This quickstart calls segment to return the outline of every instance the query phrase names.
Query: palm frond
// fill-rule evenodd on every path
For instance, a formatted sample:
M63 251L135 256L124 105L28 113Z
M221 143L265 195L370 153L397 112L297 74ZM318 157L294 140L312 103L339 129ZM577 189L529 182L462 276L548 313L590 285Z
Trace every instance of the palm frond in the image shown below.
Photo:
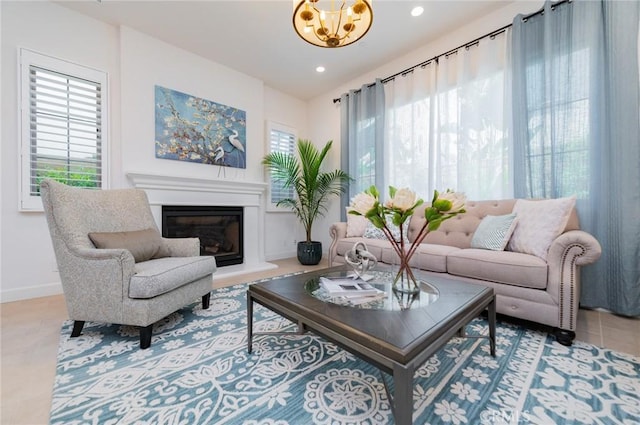
M290 198L281 200L277 205L288 207L294 212L305 228L308 243L311 241L311 231L314 220L319 216L323 216L328 210L328 203L331 196L338 196L346 191L346 184L352 180L350 176L341 170L336 170L329 172L322 172L322 165L332 145L332 141L327 142L320 151L310 140L299 139L297 145L298 156L277 152L271 153L264 157L262 163L271 174L272 178L283 183L287 187L292 187L296 195L295 199Z

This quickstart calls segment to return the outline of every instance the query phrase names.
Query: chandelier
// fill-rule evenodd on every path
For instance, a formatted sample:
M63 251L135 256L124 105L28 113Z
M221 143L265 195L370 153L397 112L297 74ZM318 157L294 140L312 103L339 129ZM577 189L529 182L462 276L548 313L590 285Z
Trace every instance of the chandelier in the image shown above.
M346 46L358 40L366 34L371 26L373 18L373 12L370 4L372 0L353 0L351 6L347 6L347 0L293 0L294 11L293 16L293 26L298 35L307 42L317 46L331 48ZM327 8L322 8L321 3L325 4Z

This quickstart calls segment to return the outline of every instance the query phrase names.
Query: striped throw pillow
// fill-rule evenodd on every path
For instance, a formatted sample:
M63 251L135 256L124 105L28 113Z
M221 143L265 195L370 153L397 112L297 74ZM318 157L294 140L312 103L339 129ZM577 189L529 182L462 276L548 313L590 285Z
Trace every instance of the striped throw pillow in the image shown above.
M497 216L488 215L483 218L475 232L472 238L471 244L471 248L487 249L489 250L500 251L504 250L515 228L516 222L516 214L512 214Z

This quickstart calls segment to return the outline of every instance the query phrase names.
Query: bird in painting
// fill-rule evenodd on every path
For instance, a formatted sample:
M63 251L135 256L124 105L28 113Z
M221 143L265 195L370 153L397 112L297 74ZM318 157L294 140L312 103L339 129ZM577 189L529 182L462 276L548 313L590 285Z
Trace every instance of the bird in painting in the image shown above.
M214 161L216 163L221 159L223 158L225 153L223 148L220 146L219 146L215 149L214 154L215 152Z
M245 152L245 149L241 142L238 139L238 134L239 134L237 130L232 130L233 134L228 137L228 140L231 145L236 149L236 158L240 157L239 158L239 163L244 169L244 166L242 166L243 160L243 154L241 154Z
M233 130L231 131L235 134L229 136L229 141L231 145L240 151L243 152L245 151L244 147L242 144L238 139L238 132L237 130Z

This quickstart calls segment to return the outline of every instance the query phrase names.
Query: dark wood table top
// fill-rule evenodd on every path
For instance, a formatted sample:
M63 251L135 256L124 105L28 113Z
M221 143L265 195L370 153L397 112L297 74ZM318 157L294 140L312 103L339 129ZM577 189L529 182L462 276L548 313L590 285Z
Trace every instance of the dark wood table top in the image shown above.
M482 304L487 305L493 298L493 289L482 286L459 281L451 277L438 277L430 276L422 278L439 291L437 300L426 305L404 310L365 309L340 305L320 300L309 293L304 286L311 280L330 273L346 270L345 265L306 273L279 278L250 285L249 292L262 298L277 311L277 306L282 306L311 322L336 332L350 340L400 363L405 364L436 341L464 316ZM420 272L416 270L416 277L420 279Z

